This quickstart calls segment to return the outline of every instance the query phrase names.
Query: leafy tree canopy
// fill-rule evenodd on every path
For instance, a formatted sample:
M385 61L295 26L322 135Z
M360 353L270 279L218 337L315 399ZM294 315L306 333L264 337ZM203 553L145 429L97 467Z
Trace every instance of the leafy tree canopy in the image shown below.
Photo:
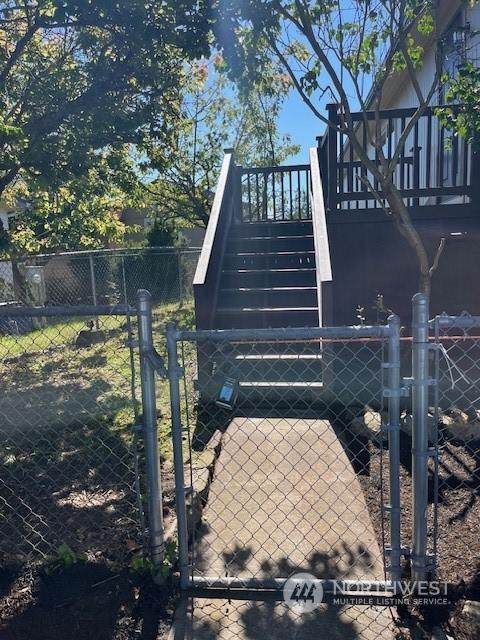
M146 135L160 137L167 135L170 110L178 99L178 80L183 60L209 54L209 12L207 4L201 0L195 3L173 0L158 2L153 0L30 0L23 2L8 0L0 3L0 195L19 175L41 177L51 188L83 174L97 164L97 151L108 146L115 148L127 143L141 145Z
M132 204L137 204L128 187L136 184L137 180L131 156L125 151L116 150L96 154L95 164L86 170L82 175L76 176L52 189L42 183L17 181L15 188L9 191L9 199L18 201L19 197L24 205L13 219L4 248L11 255L60 250L90 249L101 248L109 242L121 242L127 229L120 219L121 210Z
M480 135L480 69L469 62L461 65L455 78L444 78L448 86L445 95L445 102L449 105L462 105L458 110L451 106L447 106L438 110L438 114L445 126L464 138L470 143L475 142L479 145Z
M264 76L262 83L254 82L246 89L240 91L225 77L223 57L217 54L211 59L189 66L185 71L185 92L176 115L175 134L167 143L152 138L147 148L147 157L143 168L145 172L153 172L156 178L145 185L157 220L162 220L166 229L172 220L183 220L183 223L207 224L215 187L225 147L235 148L236 164L254 166L280 164L289 156L298 152L300 148L293 144L289 135L281 135L278 129L278 119L281 105L289 87L288 77L272 67L268 67L268 85Z
M350 109L372 107L376 101L381 103L385 82L398 71L406 71L411 74L421 66L425 52L425 44L436 37L436 3L429 0L251 0L223 0L216 13L213 30L230 69L231 76L237 81L248 83L254 78L262 79L265 65L280 64L307 105L325 123L327 118L319 106L322 100L341 104L347 115ZM425 95L417 95L422 104L432 96L428 90Z

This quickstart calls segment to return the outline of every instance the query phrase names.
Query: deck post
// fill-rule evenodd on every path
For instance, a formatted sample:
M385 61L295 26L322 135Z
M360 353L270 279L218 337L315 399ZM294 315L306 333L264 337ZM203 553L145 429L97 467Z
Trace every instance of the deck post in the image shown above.
M480 181L477 176L480 176L480 134L477 134L472 144L470 181L471 191L471 197L472 203L480 207Z
M328 179L327 184L327 210L331 212L336 210L337 206L337 189L338 169L337 165L338 159L338 148L337 133L333 128L329 127L327 134ZM327 104L328 120L334 124L338 124L338 108L337 104Z

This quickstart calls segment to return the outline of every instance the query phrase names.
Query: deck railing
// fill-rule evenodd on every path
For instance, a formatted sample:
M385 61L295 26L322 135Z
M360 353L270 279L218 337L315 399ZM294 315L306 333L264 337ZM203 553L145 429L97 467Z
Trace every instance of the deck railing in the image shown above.
M414 125L401 148L399 159L393 173L394 183L400 190L408 206L443 204L449 202L470 202L474 193L473 175L478 163L478 156L472 152L471 146L443 126L437 114L438 107L430 107ZM327 207L329 211L378 208L379 204L370 190L369 185L382 196L381 188L377 179L362 163L356 151L345 134L329 129L319 141L319 154L323 176L327 176ZM380 167L380 155L372 141L376 135L380 135L383 154L389 163L395 153L400 137L408 122L415 112L414 107L379 111L377 122L375 112L353 113L352 117L356 127L356 139L373 163ZM336 124L342 123L336 105L328 105L329 119Z
M242 208L241 216L243 222L298 220L304 220L311 219L311 205L309 195L311 180L309 164L285 166L244 168L239 168L241 182Z

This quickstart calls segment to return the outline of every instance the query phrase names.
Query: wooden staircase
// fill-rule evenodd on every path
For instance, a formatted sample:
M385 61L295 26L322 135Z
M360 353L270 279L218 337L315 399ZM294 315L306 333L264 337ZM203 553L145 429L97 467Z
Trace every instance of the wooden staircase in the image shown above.
M232 225L226 247L221 276L215 323L217 329L248 328L318 326L318 308L313 231L311 221L284 221L280 222L240 223Z
M269 169L239 170L230 162L224 165L211 216L194 282L197 328L214 330L318 327L321 323L321 282L331 279L323 202L316 150L311 155L313 165L296 166L283 168L284 175L277 169L269 175ZM322 358L320 344L303 340L285 342L254 339L249 340L231 341L226 350L202 347L198 352L200 392L210 389L209 396L214 395L218 380L230 377L240 381L240 402L272 405L311 397L312 390L322 389ZM273 202L264 198L260 210L252 208L252 201L260 202L259 189L275 198ZM253 171L257 192L252 195L252 186L249 181L249 171ZM292 181L298 189L288 199L284 187L292 194ZM264 170L259 187L258 173ZM298 190L303 184L303 196ZM301 184L299 173L303 171ZM242 174L248 178L242 182Z

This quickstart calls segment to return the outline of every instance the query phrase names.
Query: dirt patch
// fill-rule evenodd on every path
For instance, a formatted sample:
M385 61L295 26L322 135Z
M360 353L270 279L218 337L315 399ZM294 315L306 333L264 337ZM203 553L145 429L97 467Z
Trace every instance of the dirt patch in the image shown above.
M479 465L480 443L471 441L468 445L444 441L440 443L438 530L438 561L437 580L446 581L454 586L454 603L448 610L442 607L414 612L414 618L428 628L440 624L458 640L473 640L478 638L478 630L471 619L462 612L465 599L480 600L480 542L478 526L480 519L480 490ZM373 523L381 544L382 520L379 496L383 486L385 502L388 503L388 450L383 452L383 484L381 478L381 449L377 444L367 440L361 441L344 430L341 438L349 450L349 454L359 478ZM411 547L412 515L411 466L411 439L401 432L401 459L400 478L402 513L402 544ZM433 500L433 473L430 477L430 506ZM385 540L388 545L388 520L385 524ZM410 574L408 561L405 567L405 575ZM430 537L434 532L430 526Z
M168 636L174 605L170 587L159 588L148 578L129 571L113 572L102 564L79 564L49 573L43 569L22 568L11 566L0 569L0 637L4 640L65 640L130 640L134 638L145 640L162 640Z
M141 559L141 544L133 529L121 528L109 532L110 542L107 543L106 534L94 529L94 540L89 539L86 554L82 540L78 538L79 528L74 529L76 540L72 539L72 549L78 562L66 568L58 558L43 566L7 562L9 554L4 554L4 561L0 568L0 636L1 640L100 640L131 640L138 637L144 640L162 640L167 638L174 606L171 584L161 588L154 584L150 576L125 568L136 559ZM175 517L173 474L164 469L162 475L164 495L164 520L166 528L170 528Z

